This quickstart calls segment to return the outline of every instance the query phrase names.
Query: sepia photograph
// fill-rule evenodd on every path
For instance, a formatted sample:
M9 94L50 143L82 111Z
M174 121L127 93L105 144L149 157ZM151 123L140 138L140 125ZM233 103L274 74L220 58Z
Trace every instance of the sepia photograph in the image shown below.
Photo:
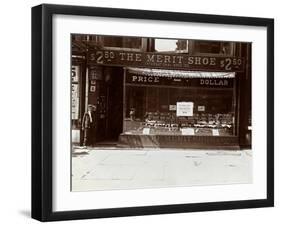
M70 95L71 107L71 154L71 192L156 188L241 184L252 184L252 147L251 143L252 129L252 66L251 61L252 43L219 40L173 39L149 37L115 36L90 34L71 34L71 91Z

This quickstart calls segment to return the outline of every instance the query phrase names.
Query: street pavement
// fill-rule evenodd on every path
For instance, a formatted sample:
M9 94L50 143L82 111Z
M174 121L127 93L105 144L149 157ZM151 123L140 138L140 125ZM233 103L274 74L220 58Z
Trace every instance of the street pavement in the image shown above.
M125 189L152 188L166 187L193 186L210 185L233 184L252 183L252 150L247 150L232 151L222 150L170 149L159 149L155 148L137 149L100 148L89 148L85 149L74 146L72 154L72 191L85 191L102 190Z

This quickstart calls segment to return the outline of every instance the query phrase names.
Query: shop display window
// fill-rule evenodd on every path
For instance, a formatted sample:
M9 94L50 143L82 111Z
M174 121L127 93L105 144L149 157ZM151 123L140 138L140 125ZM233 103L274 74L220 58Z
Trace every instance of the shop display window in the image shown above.
M183 135L206 136L233 136L236 134L235 121L236 120L235 113L236 106L235 95L234 78L229 78L228 82L232 86L224 87L176 87L167 85L163 86L136 85L126 84L125 91L125 110L123 128L123 133L127 134L166 135ZM179 110L178 103L192 103L191 115L187 116L181 116L178 114Z

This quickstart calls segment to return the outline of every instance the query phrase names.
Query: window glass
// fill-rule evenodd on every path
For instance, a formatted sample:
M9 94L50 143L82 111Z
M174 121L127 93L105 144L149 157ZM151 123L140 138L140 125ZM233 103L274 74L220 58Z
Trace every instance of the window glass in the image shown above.
M141 86L126 84L126 115L123 130L124 133L142 133L144 128L149 128L152 134L171 134L186 135L184 131L191 131L192 135L205 136L230 136L235 135L235 128L234 124L235 120L234 82L234 78L230 78L227 82L224 79L224 84L228 84L227 87L221 87L217 84L222 84L220 79L204 79L205 83L216 84L218 87L208 85L203 87L172 87L168 85L154 85L155 86L143 85ZM192 106L190 115L186 116L180 115L179 111L181 103ZM204 83L198 78L190 78L189 82L197 86ZM165 78L169 81L171 79Z
M181 52L187 53L188 51L188 40L180 40L162 39L155 39L155 50L158 52L168 52L172 51Z
M194 41L194 49L196 53L216 54L220 54L231 55L232 53L232 46L230 42L220 42L202 41Z
M110 36L104 36L103 39L103 43L105 47L112 47L129 48L137 49L141 48L141 38L126 37Z

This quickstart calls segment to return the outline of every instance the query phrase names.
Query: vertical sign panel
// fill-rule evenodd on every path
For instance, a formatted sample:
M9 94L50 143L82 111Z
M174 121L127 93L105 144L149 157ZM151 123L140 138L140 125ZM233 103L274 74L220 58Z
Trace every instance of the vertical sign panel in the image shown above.
M72 84L72 91L71 89L72 95L72 104L71 102L72 110L72 120L78 120L79 116L79 81L79 76L80 70L79 66L72 66L71 78Z

